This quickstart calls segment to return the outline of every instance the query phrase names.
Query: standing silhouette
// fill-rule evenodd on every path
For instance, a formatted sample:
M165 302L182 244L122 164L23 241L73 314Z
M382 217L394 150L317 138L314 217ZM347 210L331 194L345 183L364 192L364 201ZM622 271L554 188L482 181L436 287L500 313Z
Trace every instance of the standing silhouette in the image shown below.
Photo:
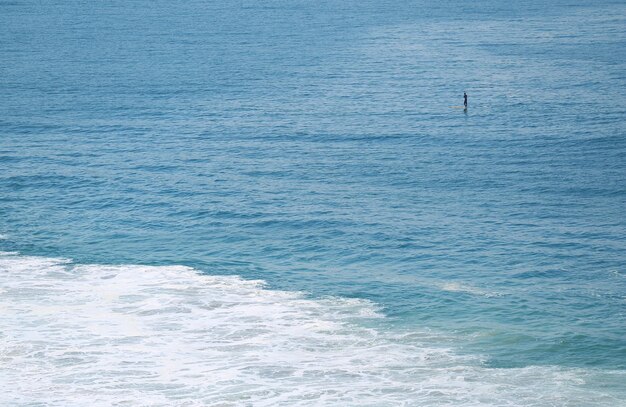
M464 91L464 107L467 108L467 104L468 104L467 100L468 98L466 93Z

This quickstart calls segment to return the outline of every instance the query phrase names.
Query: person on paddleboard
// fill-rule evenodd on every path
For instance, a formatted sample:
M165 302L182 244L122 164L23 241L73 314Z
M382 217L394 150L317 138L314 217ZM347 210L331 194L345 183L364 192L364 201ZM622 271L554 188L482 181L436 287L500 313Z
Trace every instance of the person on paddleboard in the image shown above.
M464 107L467 108L467 95L464 91Z

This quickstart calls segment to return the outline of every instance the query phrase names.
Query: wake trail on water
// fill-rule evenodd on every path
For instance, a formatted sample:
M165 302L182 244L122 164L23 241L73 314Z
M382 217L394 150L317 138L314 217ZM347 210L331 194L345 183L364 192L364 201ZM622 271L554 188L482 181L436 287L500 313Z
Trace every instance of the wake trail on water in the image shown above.
M210 276L184 266L80 265L67 260L2 253L0 257L0 386L0 405L180 406L299 406L322 405L387 406L410 405L437 406L544 406L555 405L618 406L618 396L594 390L585 384L590 381L624 379L623 373L554 367L531 367L511 369L495 369L482 366L479 357L462 356L442 346L440 337L426 330L391 332L375 325L385 318L374 304L366 300L330 297L312 300L301 293L266 289L262 281L252 281L233 276Z

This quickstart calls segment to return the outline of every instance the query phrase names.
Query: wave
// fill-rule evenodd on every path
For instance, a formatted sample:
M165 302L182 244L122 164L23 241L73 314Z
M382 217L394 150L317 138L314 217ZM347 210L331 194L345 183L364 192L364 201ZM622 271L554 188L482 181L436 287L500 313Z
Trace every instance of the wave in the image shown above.
M465 293L479 296L492 297L498 297L502 295L501 293L494 292L481 289L465 283L453 281L448 281L438 285L439 288L444 291Z
M536 406L559 405L613 406L619 404L619 396L593 387L593 383L624 381L624 373L553 367L530 367L518 369L495 369L481 366L479 358L462 356L440 345L441 339L428 332L394 332L382 328L383 317L372 302L357 299L337 298L310 299L301 293L266 289L262 281L251 281L231 276L208 276L183 266L79 265L67 260L0 253L0 317L3 329L0 340L0 388L0 405L185 406L300 406L323 405L393 406L402 405L447 406Z

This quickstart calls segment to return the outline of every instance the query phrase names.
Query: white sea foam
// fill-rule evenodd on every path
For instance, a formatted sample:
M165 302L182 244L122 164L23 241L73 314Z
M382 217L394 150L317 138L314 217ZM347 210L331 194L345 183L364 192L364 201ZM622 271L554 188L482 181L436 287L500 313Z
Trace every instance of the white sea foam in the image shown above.
M497 297L501 295L501 294L494 292L484 290L473 286L466 283L456 282L445 282L438 285L441 290L453 292L460 292L479 296L492 297Z
M371 303L353 299L331 298L311 300L297 293L264 289L262 282L224 276L205 276L185 267L75 265L66 260L2 254L0 258L0 388L0 405L97 406L308 406L312 405L405 406L532 406L617 405L617 398L591 390L584 382L597 379L594 372L546 367L531 367L520 369L491 369L480 366L476 359L462 357L436 345L437 338L418 332L406 335L366 327L373 318L382 318Z

